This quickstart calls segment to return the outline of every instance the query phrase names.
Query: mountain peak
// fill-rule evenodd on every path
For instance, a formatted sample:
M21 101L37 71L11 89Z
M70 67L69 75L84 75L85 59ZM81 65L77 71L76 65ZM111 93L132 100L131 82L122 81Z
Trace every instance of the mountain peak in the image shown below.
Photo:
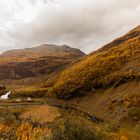
M60 45L48 44L45 44L31 48L20 49L12 50L7 51L2 54L1 57L11 57L15 58L13 57L19 58L23 57L28 58L35 58L51 56L66 57L70 57L68 56L73 55L73 57L78 57L86 55L82 52L82 51L78 49L72 48L66 45Z
M45 74L49 74L48 75L52 72L61 70L62 69L67 65L79 59L86 54L83 53L83 52L78 49L72 48L66 45L58 45L48 44L45 44L31 48L19 49L15 50L11 50L3 53L0 57L0 79L7 79L5 78L17 79L41 75ZM2 70L5 69L7 70Z

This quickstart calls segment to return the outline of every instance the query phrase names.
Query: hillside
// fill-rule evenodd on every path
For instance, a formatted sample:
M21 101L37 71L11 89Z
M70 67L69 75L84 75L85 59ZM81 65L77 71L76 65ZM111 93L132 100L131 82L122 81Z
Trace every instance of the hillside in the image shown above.
M136 27L136 28L129 32L125 35L119 38L104 46L100 49L92 53L80 61L75 64L71 66L66 68L62 73L60 77L56 83L53 88L53 92L57 97L62 98L69 98L78 96L97 89L107 88L113 86L118 86L126 82L132 81L135 80L139 80L140 74L140 26Z
M2 108L0 109L1 115L0 119L2 123L1 127L1 131L7 132L5 134L11 138L11 134L17 130L16 137L21 138L21 131L33 139L39 134L46 136L46 132L44 128L49 128L51 136L55 137L55 139L75 139L75 140L83 138L83 140L87 139L108 140L139 140L140 136L140 93L139 95L140 87L140 25L123 36L102 47L102 48L86 56L84 53L79 50L71 48L67 46L49 47L42 46L29 49L9 51L1 55L0 66L1 70L0 74L1 78L0 83L0 96L10 90L12 93L9 100L5 101L1 100L0 104Z
M112 124L114 129L116 126L119 130L126 130L121 133L131 139L138 140L134 136L139 136L140 128L140 93L139 95L140 87L140 26L139 26L129 32L125 35L115 40L99 49L73 64L67 67L61 74L59 78L53 87L51 92L55 97L60 98L60 102L64 103L67 102L67 104L74 106L77 109L86 112ZM125 131L128 133L130 134L125 134ZM133 137L130 137L131 134Z
M54 45L49 45L45 44L37 47L18 50L13 50L5 52L0 56L0 79L20 79L29 77L33 77L40 76L45 74L49 74L55 71L55 72L60 70L64 68L65 66L74 61L85 55L83 52L77 49L71 48L65 45L60 46Z
M84 53L78 49L72 48L68 47L70 46L65 45L59 46L61 45L48 44L44 44L36 47L23 49L11 50L4 52L0 57L1 58L3 59L0 59L0 62L4 60L4 58L11 58L12 56L13 60L12 61L16 61L20 60L18 61L26 60L26 61L34 58L45 57L43 56L48 57L46 56L53 57L59 57L64 58L62 57L73 58L80 57L84 55ZM11 60L9 61L11 62ZM8 62L8 59L7 60Z

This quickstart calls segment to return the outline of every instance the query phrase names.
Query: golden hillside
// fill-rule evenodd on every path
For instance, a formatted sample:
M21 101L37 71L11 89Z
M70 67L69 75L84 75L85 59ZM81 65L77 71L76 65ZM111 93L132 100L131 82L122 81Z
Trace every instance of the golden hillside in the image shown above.
M123 83L134 80L138 80L140 76L140 26L137 27L125 35L119 38L104 46L100 49L92 53L85 58L63 71L60 77L56 83L53 88L53 92L57 97L62 98L69 98L85 94L87 91L91 91L95 89L103 88L107 88L111 86L117 86Z

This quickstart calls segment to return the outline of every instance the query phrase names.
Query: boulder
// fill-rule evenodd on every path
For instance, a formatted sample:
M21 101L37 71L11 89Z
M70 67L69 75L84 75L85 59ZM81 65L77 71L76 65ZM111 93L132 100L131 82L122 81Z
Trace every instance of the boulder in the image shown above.
M23 100L19 98L14 101L16 102L21 102Z
M26 100L26 101L31 102L32 101L31 97L28 97Z

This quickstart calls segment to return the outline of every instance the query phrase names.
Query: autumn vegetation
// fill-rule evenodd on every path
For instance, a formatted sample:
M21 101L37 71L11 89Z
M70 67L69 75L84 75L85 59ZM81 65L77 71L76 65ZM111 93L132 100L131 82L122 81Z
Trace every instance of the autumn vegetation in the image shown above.
M12 93L11 98L25 98L29 97L33 98L46 97L48 96L47 92L50 90L47 88L43 88L39 87L41 88L33 87L23 87L25 88L21 88L19 89L13 90L13 95Z
M0 140L79 140L139 140L140 136L140 97L139 93L140 77L140 27L137 27L124 36L119 38L104 46L100 49L84 57L84 53L76 49L72 50L67 46L64 45L59 51L59 46L52 50L45 46L37 47L34 51L34 49L17 50L4 53L0 58L0 83L7 86L1 86L0 96L8 91L12 91L12 93L9 100L5 101L1 100L0 117ZM52 56L46 56L45 56L52 52ZM99 118L99 122L95 121L95 118ZM58 100L60 99L72 99L70 100ZM48 51L43 51L45 47ZM28 97L32 101L27 101ZM32 57L28 57L30 53ZM38 50L41 53L38 55ZM12 61L10 59L14 57Z
M105 48L91 54L82 60L64 70L61 75L57 82L55 84L52 92L56 97L61 98L70 98L81 95L85 94L87 91L91 91L92 89L107 88L111 86L118 86L123 83L134 80L139 80L140 76L139 64L140 46L140 37L139 28L135 30L133 30L127 34L121 39L126 38L125 40L121 41L120 42L120 37L117 46L116 45L117 40L113 41L111 48L110 45ZM129 38L129 37L131 33L132 38ZM132 34L136 34L135 36L133 35L132 37ZM134 32L138 32L137 34Z
M16 140L76 140L78 139L83 140L87 139L88 140L94 140L92 139L99 140L118 140L121 138L126 138L124 139L131 138L133 135L133 138L138 138L138 136L134 133L130 133L124 130L119 130L118 128L107 123L101 124L97 124L81 116L75 114L62 111L63 112L61 112L63 116L52 122L40 123L40 120L36 120L34 121L30 118L29 118L25 120L20 117L24 112L28 112L28 109L22 108L24 109L18 110L20 109L0 110L0 111L2 115L0 118L0 138L1 140L5 139ZM43 117L43 112L40 112L42 115ZM31 114L34 114L33 110Z

